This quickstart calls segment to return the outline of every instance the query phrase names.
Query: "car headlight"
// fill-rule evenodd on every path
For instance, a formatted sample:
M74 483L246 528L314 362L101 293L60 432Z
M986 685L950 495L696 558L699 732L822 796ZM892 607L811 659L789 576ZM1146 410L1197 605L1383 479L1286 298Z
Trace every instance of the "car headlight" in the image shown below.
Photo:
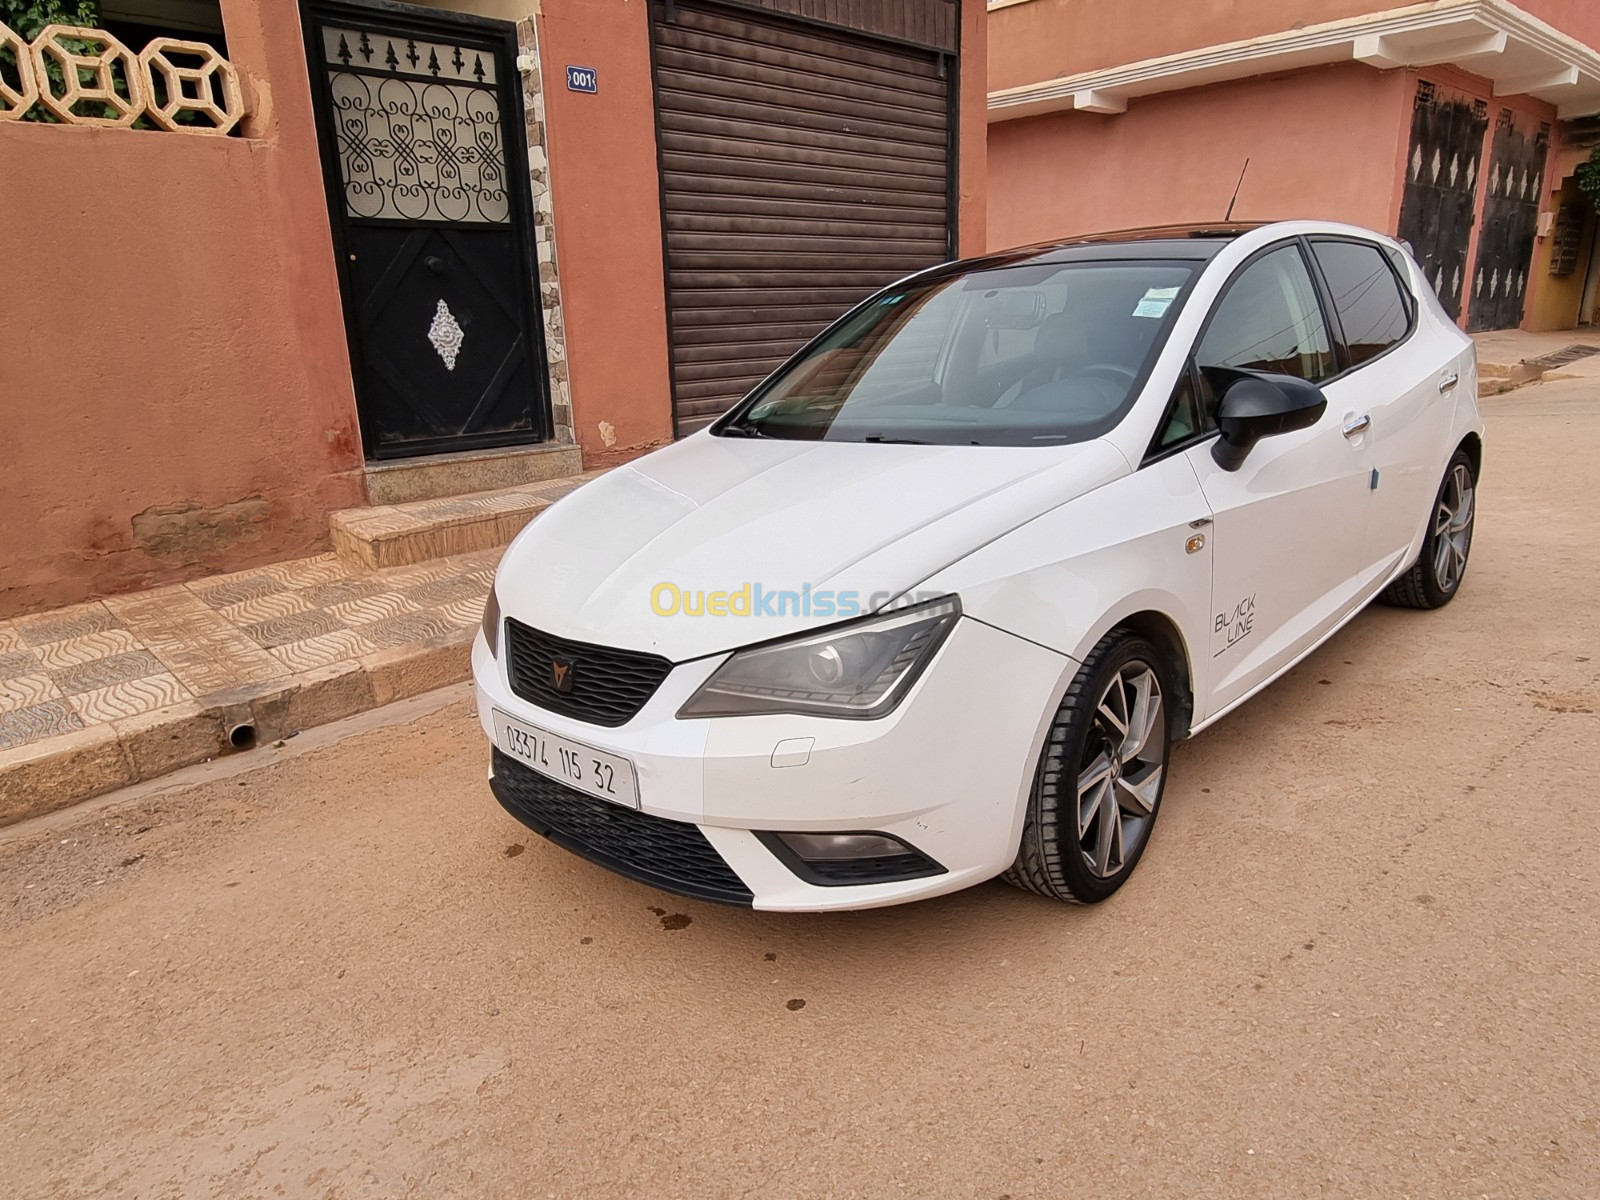
M961 614L959 599L952 596L874 616L818 634L737 651L708 679L676 714L682 718L781 713L812 714L841 718L874 719L893 711L942 644Z
M482 629L490 655L498 658L498 646L502 621L495 587L492 583L486 599L482 622Z

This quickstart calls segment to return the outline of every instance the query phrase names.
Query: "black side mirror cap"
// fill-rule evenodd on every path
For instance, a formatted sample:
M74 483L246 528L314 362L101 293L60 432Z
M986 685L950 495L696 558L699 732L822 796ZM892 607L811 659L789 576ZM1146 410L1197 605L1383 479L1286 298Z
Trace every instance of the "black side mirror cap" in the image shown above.
M1315 385L1293 376L1229 370L1219 406L1217 420L1221 435L1212 448L1213 458L1223 470L1237 471L1259 439L1311 427L1319 421L1327 406L1326 396Z

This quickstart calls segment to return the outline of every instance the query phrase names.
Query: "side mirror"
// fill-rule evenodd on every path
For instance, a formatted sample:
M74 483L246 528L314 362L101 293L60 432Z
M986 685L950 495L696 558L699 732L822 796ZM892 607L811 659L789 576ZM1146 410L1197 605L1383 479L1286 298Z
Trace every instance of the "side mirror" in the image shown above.
M1326 409L1326 397L1315 385L1294 376L1235 372L1222 394L1217 418L1221 436L1213 445L1213 458L1222 469L1230 471L1238 470L1258 440L1263 438L1307 428L1317 423Z

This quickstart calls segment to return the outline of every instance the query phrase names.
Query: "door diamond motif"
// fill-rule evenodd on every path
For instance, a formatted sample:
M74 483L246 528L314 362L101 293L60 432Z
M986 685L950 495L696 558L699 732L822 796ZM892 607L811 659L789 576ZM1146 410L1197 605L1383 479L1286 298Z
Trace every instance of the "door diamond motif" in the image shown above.
M454 370L458 354L464 340L464 332L442 297L438 302L428 333L428 338L450 372Z

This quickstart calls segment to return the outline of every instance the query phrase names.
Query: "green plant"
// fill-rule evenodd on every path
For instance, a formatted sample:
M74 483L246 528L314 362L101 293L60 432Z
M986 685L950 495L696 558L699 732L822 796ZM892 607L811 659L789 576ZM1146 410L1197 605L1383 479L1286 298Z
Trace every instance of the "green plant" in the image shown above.
M1591 153L1588 159L1577 166L1574 173L1577 185L1596 207L1600 209L1600 146L1597 146Z
M48 25L56 24L92 28L97 26L99 19L98 0L0 0L0 21L30 42ZM9 76L13 73L31 69L27 63L18 63L8 54L0 53L0 72ZM21 120L36 122L54 122L55 118L42 105L36 104ZM62 82L59 66L52 60L47 60L48 81L59 88ZM76 49L86 48L69 39L64 44Z
M96 0L0 0L0 21L31 42L46 25L55 24L94 27L98 21L98 5Z

